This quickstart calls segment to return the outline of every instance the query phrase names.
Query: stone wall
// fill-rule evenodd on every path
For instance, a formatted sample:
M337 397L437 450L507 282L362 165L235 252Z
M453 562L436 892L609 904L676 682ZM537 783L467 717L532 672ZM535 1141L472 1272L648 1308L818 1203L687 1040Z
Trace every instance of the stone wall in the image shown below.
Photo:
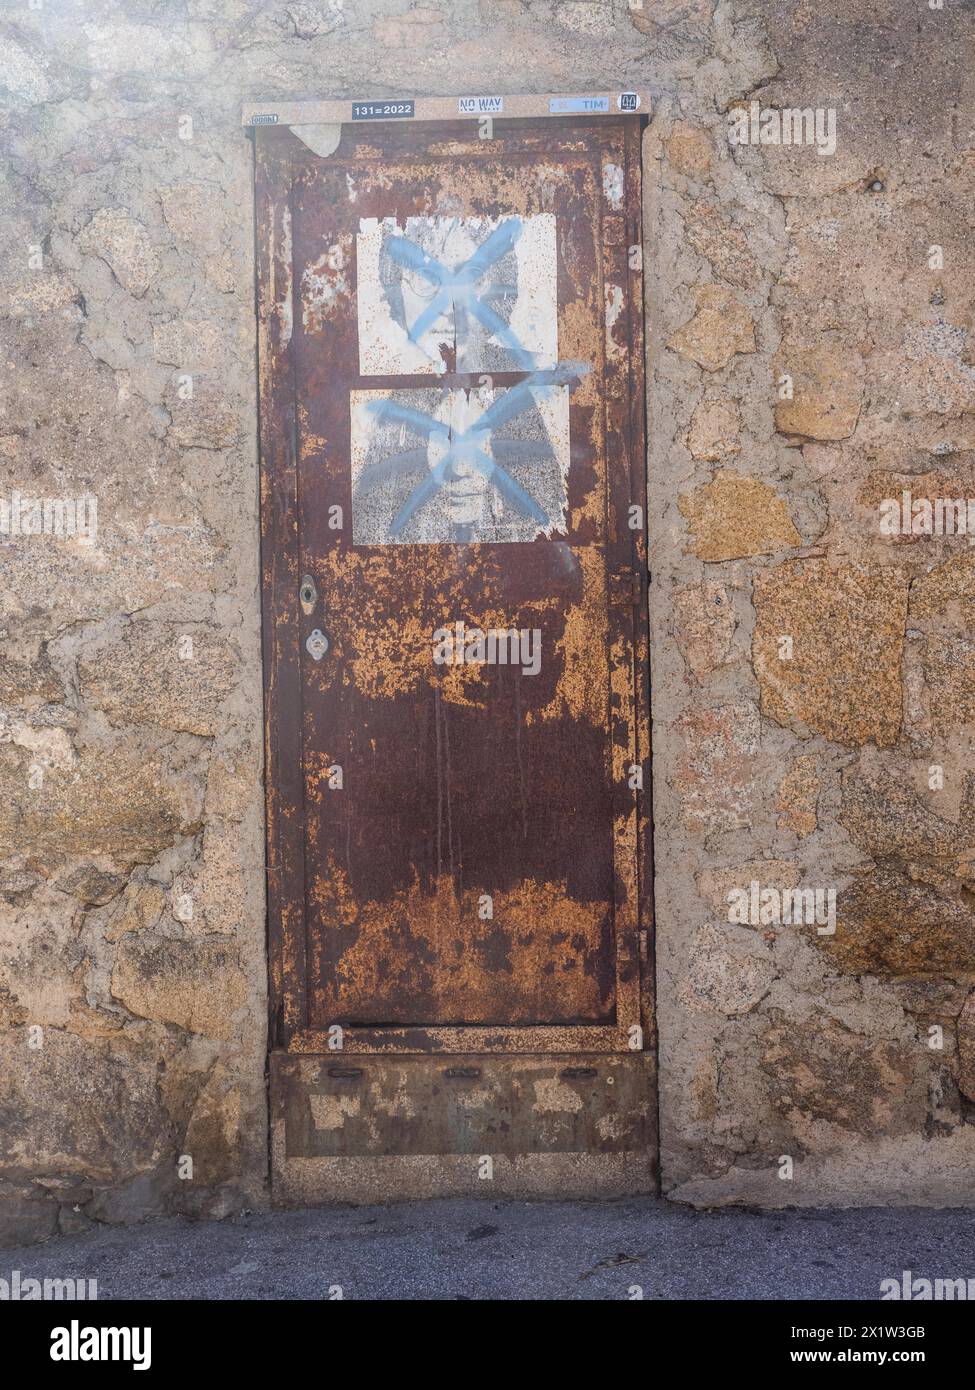
M265 967L251 149L238 124L242 99L649 88L655 99L646 157L657 946L664 1186L690 1202L968 1201L975 1148L975 948L972 744L975 574L966 541L881 536L876 504L908 485L920 496L973 494L972 191L971 10L956 0L857 0L833 16L808 3L637 0L341 0L265 5L242 0L26 0L0 9L0 496L97 497L95 539L0 535L0 1233L16 1240L169 1210L216 1215L266 1200ZM728 923L727 893L749 883L838 889L837 931ZM837 151L728 144L728 107L835 108ZM793 1180L779 1179L781 1154L794 1159Z
M878 504L909 487L917 499L973 495L975 360L972 353L973 251L969 225L974 186L972 84L959 59L971 40L971 11L899 2L853 5L841 16L808 4L766 7L769 62L746 99L767 108L835 108L836 153L781 146L730 146L697 86L660 108L647 137L648 238L658 241L648 295L651 356L650 514L655 528L652 630L661 1106L665 1182L674 1196L697 1203L970 1202L975 1143L975 899L972 895L975 789L971 760L975 648L969 636L975 563L967 538L882 534ZM836 892L836 924L729 923L729 892L816 887Z

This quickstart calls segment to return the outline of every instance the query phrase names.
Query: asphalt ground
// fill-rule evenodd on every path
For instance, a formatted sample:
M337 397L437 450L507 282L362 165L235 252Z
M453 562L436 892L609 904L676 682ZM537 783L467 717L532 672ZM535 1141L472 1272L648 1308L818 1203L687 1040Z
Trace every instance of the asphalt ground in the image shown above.
M97 1279L97 1300L627 1300L879 1300L884 1278L972 1279L975 1295L975 1210L896 1208L766 1211L732 1208L704 1212L647 1198L602 1202L542 1202L451 1199L377 1206L253 1212L216 1222L169 1218L128 1227L100 1226L80 1235L54 1237L43 1244L0 1250L0 1278Z

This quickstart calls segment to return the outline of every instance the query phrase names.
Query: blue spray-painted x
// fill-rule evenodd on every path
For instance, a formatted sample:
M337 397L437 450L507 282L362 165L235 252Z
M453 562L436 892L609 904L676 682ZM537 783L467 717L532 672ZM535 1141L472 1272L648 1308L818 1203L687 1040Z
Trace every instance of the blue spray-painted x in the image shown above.
M437 438L446 449L443 456L405 501L390 526L390 534L396 539L419 509L435 496L452 476L452 467L459 463L467 464L483 475L505 499L544 529L552 525L549 516L513 477L484 451L494 430L535 405L540 395L562 385L575 385L589 370L585 363L565 362L553 368L538 371L500 397L465 431L457 433L450 426L434 417L390 400L371 402L366 407L379 423L406 425L427 439Z
M388 255L400 265L421 275L433 284L437 291L432 301L407 330L411 340L416 343L446 309L454 308L455 335L467 312L477 318L511 354L520 370L531 370L535 365L535 356L524 348L516 335L499 315L476 292L476 285L493 265L512 249L522 232L521 218L511 217L498 226L472 256L455 269L448 268L405 235L394 236L385 244Z

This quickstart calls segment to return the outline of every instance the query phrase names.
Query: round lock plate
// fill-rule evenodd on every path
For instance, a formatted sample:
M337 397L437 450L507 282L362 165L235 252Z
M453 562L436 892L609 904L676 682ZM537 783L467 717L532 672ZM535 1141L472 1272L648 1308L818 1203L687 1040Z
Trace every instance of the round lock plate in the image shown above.
M319 661L324 655L328 649L329 645L328 639L320 629L315 629L308 637L305 644L307 650L314 660Z

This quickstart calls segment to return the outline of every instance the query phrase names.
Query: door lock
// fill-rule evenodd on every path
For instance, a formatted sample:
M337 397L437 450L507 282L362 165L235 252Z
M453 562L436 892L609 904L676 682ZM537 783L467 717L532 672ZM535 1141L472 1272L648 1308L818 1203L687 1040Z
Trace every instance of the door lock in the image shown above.
M306 574L302 580L299 592L299 600L303 611L306 616L311 614L318 599L317 591L313 578Z
M321 630L316 628L308 637L305 644L306 649L316 662L321 660L329 648L329 640Z

